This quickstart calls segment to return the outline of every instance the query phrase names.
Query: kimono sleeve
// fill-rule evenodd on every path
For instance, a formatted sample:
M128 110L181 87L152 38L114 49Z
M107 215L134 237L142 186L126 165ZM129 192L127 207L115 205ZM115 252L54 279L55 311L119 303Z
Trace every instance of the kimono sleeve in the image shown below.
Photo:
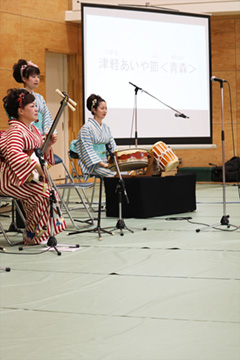
M97 164L102 161L100 157L99 157L94 149L93 144L93 142L90 129L89 130L88 126L83 126L80 131L79 133L78 140L78 144L77 149L79 150L78 152L84 164L88 167Z
M4 155L6 163L7 162L10 169L14 174L15 180L17 185L21 185L27 181L33 170L36 164L36 161L32 159L25 153L23 151L25 143L24 138L20 129L13 128L8 134L6 141L6 152Z

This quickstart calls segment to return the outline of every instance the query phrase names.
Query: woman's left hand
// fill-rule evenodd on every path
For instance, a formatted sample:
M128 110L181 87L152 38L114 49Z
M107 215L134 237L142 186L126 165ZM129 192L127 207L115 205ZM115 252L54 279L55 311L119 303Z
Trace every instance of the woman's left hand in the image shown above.
M48 147L50 147L57 141L58 135L56 134L52 134L48 144ZM48 134L45 134L43 137L43 145L46 140Z
M51 146L57 141L58 135L57 134L53 134L50 139L49 144L49 146Z

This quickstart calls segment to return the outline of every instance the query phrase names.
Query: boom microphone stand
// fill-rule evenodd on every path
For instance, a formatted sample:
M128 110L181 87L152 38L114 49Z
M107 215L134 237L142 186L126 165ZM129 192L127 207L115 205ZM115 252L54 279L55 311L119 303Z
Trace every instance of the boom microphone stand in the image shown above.
M161 103L175 112L175 117L189 118L188 116L182 113L178 110L163 102L156 97L152 95L143 89L134 84L130 82L128 83L135 87L135 107L134 111L135 117L135 145L137 148L138 142L137 125L137 96L138 90L140 90L156 100Z
M129 199L126 190L125 183L122 177L117 160L115 152L114 154L113 154L110 149L108 144L106 144L106 147L109 153L111 158L115 163L116 168L119 179L118 184L116 188L118 193L119 213L119 218L116 225L113 229L114 230L119 229L120 231L120 235L122 236L124 235L123 230L124 229L128 230L129 232L134 233L134 231L128 228L125 223L122 217L122 192L124 193L126 200L127 204L129 204Z
M135 87L135 103L134 108L135 124L135 145L137 148L138 144L138 140L137 127L137 96L138 90L142 90L143 89L130 82L128 83Z

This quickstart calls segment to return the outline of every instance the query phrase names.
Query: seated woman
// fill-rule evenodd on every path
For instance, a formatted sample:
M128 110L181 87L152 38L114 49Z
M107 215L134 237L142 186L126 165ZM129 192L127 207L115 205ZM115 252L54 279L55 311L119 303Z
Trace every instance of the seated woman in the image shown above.
M50 192L45 181L45 174L41 166L38 161L31 157L34 149L41 148L43 144L42 136L38 129L31 123L37 120L38 112L34 96L25 89L9 89L7 95L3 98L4 107L7 113L11 118L9 121L9 129L3 133L0 139L1 158L0 159L0 193L20 200L26 215L26 227L23 234L23 240L25 244L31 244L46 243L49 237L57 234L66 228L65 222L57 210L56 203L54 206L53 234L51 234L50 204L49 199ZM51 146L56 140L55 133L50 140L44 155L45 161L49 164L54 165L54 155ZM43 181L33 181L33 170L43 177Z
M117 148L115 141L111 134L110 127L103 123L103 120L107 114L107 106L105 101L99 95L91 94L87 100L87 109L92 113L93 117L89 118L88 122L82 126L79 132L76 144L76 148L79 158L78 162L82 170L85 180L87 180L90 175L96 175L104 177L112 177L116 174L108 168L106 144L108 144L110 152L114 152Z

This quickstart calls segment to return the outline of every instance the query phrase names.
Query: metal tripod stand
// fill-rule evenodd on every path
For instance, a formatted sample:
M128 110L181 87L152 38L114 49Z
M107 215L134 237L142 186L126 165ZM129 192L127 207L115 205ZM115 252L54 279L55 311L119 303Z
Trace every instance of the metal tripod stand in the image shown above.
M218 79L216 80L220 83L221 103L221 108L222 128L221 132L222 150L222 176L223 182L222 180L223 198L223 214L220 220L220 222L212 225L208 225L204 227L201 229L196 229L196 232L200 232L202 230L210 228L216 228L220 226L227 226L227 228L230 228L231 224L230 225L229 218L230 216L226 214L226 183L225 162L225 144L224 123L224 108L223 103L224 105L223 94L223 83L228 81L222 79ZM238 228L238 226L232 225L236 228ZM212 79L213 80L214 76Z

